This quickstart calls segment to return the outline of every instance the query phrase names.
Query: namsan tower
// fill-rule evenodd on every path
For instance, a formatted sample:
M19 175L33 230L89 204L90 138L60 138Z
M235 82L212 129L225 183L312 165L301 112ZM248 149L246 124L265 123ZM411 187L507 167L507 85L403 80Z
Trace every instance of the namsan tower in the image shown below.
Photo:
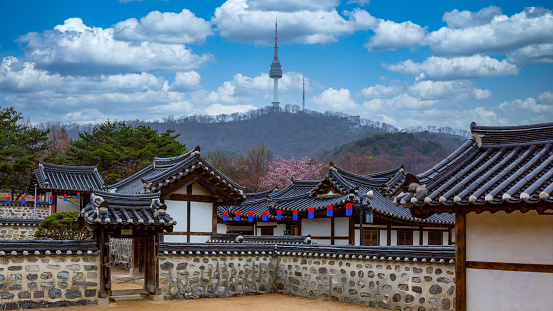
M278 79L282 77L282 71L280 63L278 58L277 33L277 22L275 22L275 38L274 55L274 59L271 65L269 76L274 80L274 98L272 104L274 109L275 108L279 108L278 93Z

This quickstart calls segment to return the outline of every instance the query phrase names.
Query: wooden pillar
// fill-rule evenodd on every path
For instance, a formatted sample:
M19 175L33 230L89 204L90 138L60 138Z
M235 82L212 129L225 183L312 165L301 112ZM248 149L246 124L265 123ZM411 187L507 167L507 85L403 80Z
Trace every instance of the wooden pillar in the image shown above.
M456 214L456 229L455 258L456 265L455 269L456 301L456 311L467 311L466 302L466 214L458 212Z
M218 204L217 202L213 202L212 213L212 235L217 233L217 212ZM255 229L255 225L254 228L254 235L256 235Z
M359 207L359 234L360 246L364 245L363 236L363 221L364 223L363 214L363 208L361 204Z
M100 285L99 298L107 298L111 293L111 273L109 265L109 236L107 236L105 232L105 228L101 227L102 228L96 229L99 231L97 237L97 243L100 253L101 268L100 279Z
M50 215L57 212L57 194L53 194L53 203L51 207L51 213Z
M139 238L137 237L133 238L132 239L132 266L131 268L135 269L139 269L135 271L139 271L140 267L139 260L140 255L139 248Z
M145 288L149 294L157 294L158 290L159 278L157 274L158 264L159 251L158 246L158 232L150 232L144 237L145 251L145 259L146 263L145 268L145 276L144 280L145 284Z
M421 225L419 228L419 245L422 246L424 241L423 236L423 228Z
M335 245L335 218L333 217L331 217L331 245Z
M349 219L349 245L354 245L355 243L355 235L354 237L355 229L355 224L353 216L350 216Z
M387 245L390 246L391 246L391 224L388 223L387 226Z
M186 222L187 220L187 243L190 243L191 237L190 233L191 229L190 230L191 220L191 202L192 201L188 200L186 202L187 213L186 218L187 216ZM192 186L191 184L187 186L187 195L190 196L192 195Z

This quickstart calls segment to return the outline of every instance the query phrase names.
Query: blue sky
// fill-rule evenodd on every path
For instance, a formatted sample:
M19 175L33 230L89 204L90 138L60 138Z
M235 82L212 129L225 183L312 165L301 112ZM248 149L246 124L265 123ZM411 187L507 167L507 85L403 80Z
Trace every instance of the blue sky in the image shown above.
M553 4L549 1L441 1L321 0L135 1L60 1L0 0L0 106L14 106L34 123L52 121L85 123L129 119L152 120L171 115L212 114L239 112L269 105L272 99L272 81L268 76L273 50L274 20L279 20L279 56L285 76L279 81L281 106L288 104L301 105L302 77L306 79L306 108L319 111L338 111L401 127L433 125L467 129L472 120L483 126L553 122Z

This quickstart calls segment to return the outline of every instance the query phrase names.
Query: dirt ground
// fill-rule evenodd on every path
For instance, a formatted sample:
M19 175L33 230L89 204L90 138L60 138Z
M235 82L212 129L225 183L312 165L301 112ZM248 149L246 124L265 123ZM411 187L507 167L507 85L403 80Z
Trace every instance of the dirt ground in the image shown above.
M288 296L280 294L262 294L264 295L242 296L227 298L209 298L155 302L147 300L135 299L122 300L113 302L106 306L100 306L96 305L69 307L63 309L69 311L97 311L101 310L126 311L148 311L152 310L175 311L213 311L217 310L232 311L264 311L268 310L289 311L379 311L384 309L371 308L358 305L348 304L337 302L296 297ZM49 308L41 310L47 311L53 309Z
M232 311L263 311L267 310L290 311L379 311L384 309L371 308L358 305L329 301L296 297L279 294L265 294L261 295L241 296L226 298L208 298L180 300L157 302L135 298L118 298L116 302L112 302L106 306L100 306L96 305L69 307L63 309L69 311L98 311L103 310L124 311L148 311L152 310L175 311L213 311L217 310ZM114 289L124 289L141 288L139 276L134 278L129 277L128 270L114 268L112 271L112 285ZM52 308L42 310L47 311Z

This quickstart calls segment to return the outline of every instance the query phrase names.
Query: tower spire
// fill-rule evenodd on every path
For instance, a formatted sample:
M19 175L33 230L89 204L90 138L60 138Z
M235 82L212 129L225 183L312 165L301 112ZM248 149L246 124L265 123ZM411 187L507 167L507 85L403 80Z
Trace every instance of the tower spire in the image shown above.
M278 61L278 51L277 38L278 40L277 31L277 21L275 21L275 39L274 56L274 61Z

